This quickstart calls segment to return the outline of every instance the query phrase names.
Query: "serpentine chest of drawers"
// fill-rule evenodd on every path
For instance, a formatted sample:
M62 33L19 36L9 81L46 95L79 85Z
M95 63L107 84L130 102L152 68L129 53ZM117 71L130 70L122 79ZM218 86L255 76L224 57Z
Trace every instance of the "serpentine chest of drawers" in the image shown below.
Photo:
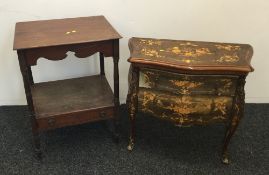
M140 111L162 119L170 121L176 125L180 126L199 125L205 125L220 122L225 123L227 127L222 153L222 159L223 163L229 163L227 152L227 148L231 138L235 131L244 113L244 91L245 79L248 73L253 71L250 62L253 53L252 46L245 44L237 44L189 41L163 40L143 38L130 38L129 45L131 55L128 61L131 63L129 74L129 90L127 98L127 102L131 123L131 129L128 150L132 150L134 146L135 124L135 118L137 111Z

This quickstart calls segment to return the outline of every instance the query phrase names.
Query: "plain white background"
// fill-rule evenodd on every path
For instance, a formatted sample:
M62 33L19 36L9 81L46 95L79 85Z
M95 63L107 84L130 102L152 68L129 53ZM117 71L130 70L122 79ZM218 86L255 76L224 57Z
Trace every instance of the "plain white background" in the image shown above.
M246 101L253 103L269 103L269 59L267 58L269 47L269 0L155 0L49 0L0 0L0 105L17 105L26 104L24 89L16 53L13 49L14 29L16 22L23 21L64 18L103 15L107 18L114 27L123 37L120 42L120 97L121 103L125 103L128 86L127 79L129 64L126 60L129 56L129 52L127 44L130 37L135 36L187 40L210 41L245 43L251 44L254 49L254 55L252 61L255 72L250 74L247 79L246 88ZM96 55L86 59L76 59L70 51L68 58L64 60L56 62L43 59L38 59L38 65L33 67L34 81L39 82L95 74L99 72L99 63ZM112 85L113 69L112 58L106 58L106 73L110 84Z

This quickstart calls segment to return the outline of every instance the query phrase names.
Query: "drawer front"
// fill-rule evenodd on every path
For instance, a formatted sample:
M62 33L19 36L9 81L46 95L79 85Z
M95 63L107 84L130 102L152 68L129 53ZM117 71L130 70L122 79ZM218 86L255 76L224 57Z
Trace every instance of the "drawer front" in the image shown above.
M140 72L140 86L162 91L172 92L176 94L183 95L208 95L229 96L234 96L237 82L238 76L224 75L195 75L181 74L151 69L142 69Z
M39 118L37 118L38 127L40 130L41 131L50 129L59 128L67 126L77 125L85 123L97 121L102 120L106 120L114 117L114 109L113 107L109 107L109 108L98 109L89 111L82 111L76 112L69 114L63 114L55 116L51 116Z
M177 124L181 125L198 124L205 124L219 122L227 120L230 114L232 105L232 97L224 96L200 95L177 95L170 93L150 89L146 88L140 87L138 97L138 106L139 110L152 115L156 117L172 121Z

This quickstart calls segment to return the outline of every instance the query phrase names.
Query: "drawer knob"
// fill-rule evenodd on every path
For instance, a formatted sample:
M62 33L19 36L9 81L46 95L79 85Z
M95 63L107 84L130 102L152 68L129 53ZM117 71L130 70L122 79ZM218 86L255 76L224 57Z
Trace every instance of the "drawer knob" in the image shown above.
M101 113L100 111L100 116L101 118L105 118L106 116L106 112L102 111Z
M51 127L53 127L54 126L56 121L55 120L54 118L50 118L48 121L48 125Z

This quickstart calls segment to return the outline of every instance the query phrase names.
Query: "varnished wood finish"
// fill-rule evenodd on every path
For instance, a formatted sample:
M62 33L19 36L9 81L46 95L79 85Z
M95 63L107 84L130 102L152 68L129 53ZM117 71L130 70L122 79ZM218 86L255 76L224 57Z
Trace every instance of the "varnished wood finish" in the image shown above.
M127 100L131 124L131 130L128 150L132 150L134 146L134 137L135 119L137 110L158 118L169 121L177 126L204 125L213 124L219 122L226 124L227 128L222 153L222 159L223 163L229 163L227 148L234 133L244 112L244 87L246 75L254 69L250 65L250 60L253 52L251 46L244 44L236 44L218 43L187 41L163 40L139 38L132 38L129 42L131 57L128 59L131 64L129 75L130 79Z
M119 40L121 37L102 15L94 17L89 17L49 20L16 23L14 43L14 49L17 50L21 71L23 78L26 96L31 118L35 149L39 157L41 156L40 145L39 132L51 129L101 120L114 119L115 123L117 129L118 124L119 94L119 75L118 71L119 51ZM66 58L68 50L74 52L76 57L83 58L90 56L98 51L100 54L100 75L48 82L34 84L30 66L36 65L39 58L43 57L49 60L60 60ZM114 65L114 94L106 81L104 66L104 57L113 57ZM118 133L116 129L114 134L117 139Z
M36 118L41 118L49 116L55 116L63 114L73 113L85 110L92 109L107 107L114 107L113 98L113 93L105 77L98 75L93 76L84 77L62 80L40 83L36 83L31 89L34 106L35 108Z
M114 47L114 45L113 40L109 40L107 41L101 41L89 43L72 45L55 46L40 48L29 49L25 50L26 57L28 65L32 66L37 64L37 60L42 57L47 59L50 60L61 60L67 57L67 52L70 51L74 52L76 57L81 58L85 58L90 56L96 53L96 52L100 52L106 57L110 57L114 55L113 51Z
M32 92L33 100L36 116L37 121L39 125L39 129L43 130L47 128L53 128L67 126L76 123L80 124L86 122L98 120L102 120L114 117L114 112L113 93L105 77L98 75L94 76L86 77L64 80L49 82L35 84L32 88ZM92 111L98 111L95 113L88 113ZM47 121L48 125L41 122ZM53 119L53 123L49 124Z
M34 107L32 98L31 87L33 84L33 78L31 73L30 66L27 65L25 54L23 51L19 51L17 52L21 73L23 78L24 86L26 97L27 102L29 111L32 129L33 139L34 146L36 154L39 157L37 158L41 158L40 140L38 130L38 125L36 120L35 115Z
M93 16L91 17L70 18L62 19L44 20L38 21L20 22L16 23L14 43L14 50L28 49L63 45L77 44L118 39L121 37L115 29L109 23L104 16Z
M253 69L250 64L250 60L253 54L253 50L251 46L246 44L218 43L209 42L187 41L170 40L160 39L138 38L131 38L129 41L129 47L131 52L131 56L128 61L132 63L156 66L178 69L194 71L211 71L216 73L221 72L226 72L233 71L239 74L246 73L253 71Z

